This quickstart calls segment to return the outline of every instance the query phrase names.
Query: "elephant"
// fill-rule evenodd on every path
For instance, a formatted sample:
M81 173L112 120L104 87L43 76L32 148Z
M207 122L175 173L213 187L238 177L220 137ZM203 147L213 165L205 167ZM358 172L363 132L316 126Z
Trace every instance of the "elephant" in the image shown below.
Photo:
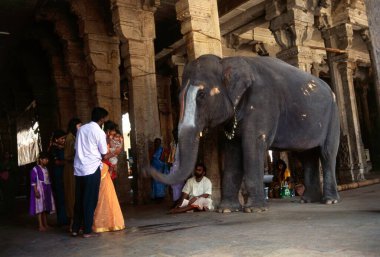
M328 84L316 77L276 58L266 56L250 57L229 57L223 58L213 55L203 55L185 65L180 95L180 117L178 127L179 172L172 175L153 174L154 177L165 183L170 184L185 180L192 172L197 158L200 137L200 133L206 129L222 126L226 133L225 144L229 157L224 159L221 201L219 207L223 213L242 209L246 212L262 211L267 209L264 193L264 157L267 150L271 149L297 152L305 172L305 190L301 202L320 202L328 204L336 204L340 199L337 189L335 173L336 160L339 144L340 130L339 113L335 96ZM249 197L243 207L239 205L238 193L243 180ZM323 191L320 184L319 168L321 162L323 173Z

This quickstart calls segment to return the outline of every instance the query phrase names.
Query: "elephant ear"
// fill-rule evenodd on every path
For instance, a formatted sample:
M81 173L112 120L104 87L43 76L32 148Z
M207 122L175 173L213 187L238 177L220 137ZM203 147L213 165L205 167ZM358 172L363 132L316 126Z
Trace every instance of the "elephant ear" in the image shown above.
M226 58L222 60L223 72L223 81L229 95L231 101L234 107L238 105L247 89L252 85L255 79L253 73L252 69L244 58L240 57L229 57L231 58Z

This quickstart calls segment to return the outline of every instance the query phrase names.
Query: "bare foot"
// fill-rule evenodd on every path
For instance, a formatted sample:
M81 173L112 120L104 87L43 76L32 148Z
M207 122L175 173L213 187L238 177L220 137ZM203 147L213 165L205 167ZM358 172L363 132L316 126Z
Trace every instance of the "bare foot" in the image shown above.
M44 227L39 227L39 231L42 232L46 231L46 228Z
M176 213L176 208L172 208L174 209L169 210L167 214L172 214Z

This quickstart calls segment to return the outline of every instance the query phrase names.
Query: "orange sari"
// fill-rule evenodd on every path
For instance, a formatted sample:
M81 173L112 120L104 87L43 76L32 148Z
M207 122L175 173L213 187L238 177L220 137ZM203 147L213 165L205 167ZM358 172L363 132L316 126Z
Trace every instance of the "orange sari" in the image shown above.
M100 185L99 196L97 206L95 211L94 218L93 231L99 233L99 232L114 231L121 230L125 228L124 220L114 186L108 170L109 169L108 165L103 163L103 167L101 173L101 180Z

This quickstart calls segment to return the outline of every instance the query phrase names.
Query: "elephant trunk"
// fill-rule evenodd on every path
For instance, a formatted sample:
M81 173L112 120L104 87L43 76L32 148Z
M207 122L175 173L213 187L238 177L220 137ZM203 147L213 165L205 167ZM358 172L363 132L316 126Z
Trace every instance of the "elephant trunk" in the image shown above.
M171 174L167 175L153 171L151 173L154 178L166 184L172 184L183 183L190 175L193 171L196 163L198 151L199 143L199 132L196 127L188 126L182 126L180 125L178 133L179 133L177 150L176 155L176 162L180 161L179 162L177 170Z

